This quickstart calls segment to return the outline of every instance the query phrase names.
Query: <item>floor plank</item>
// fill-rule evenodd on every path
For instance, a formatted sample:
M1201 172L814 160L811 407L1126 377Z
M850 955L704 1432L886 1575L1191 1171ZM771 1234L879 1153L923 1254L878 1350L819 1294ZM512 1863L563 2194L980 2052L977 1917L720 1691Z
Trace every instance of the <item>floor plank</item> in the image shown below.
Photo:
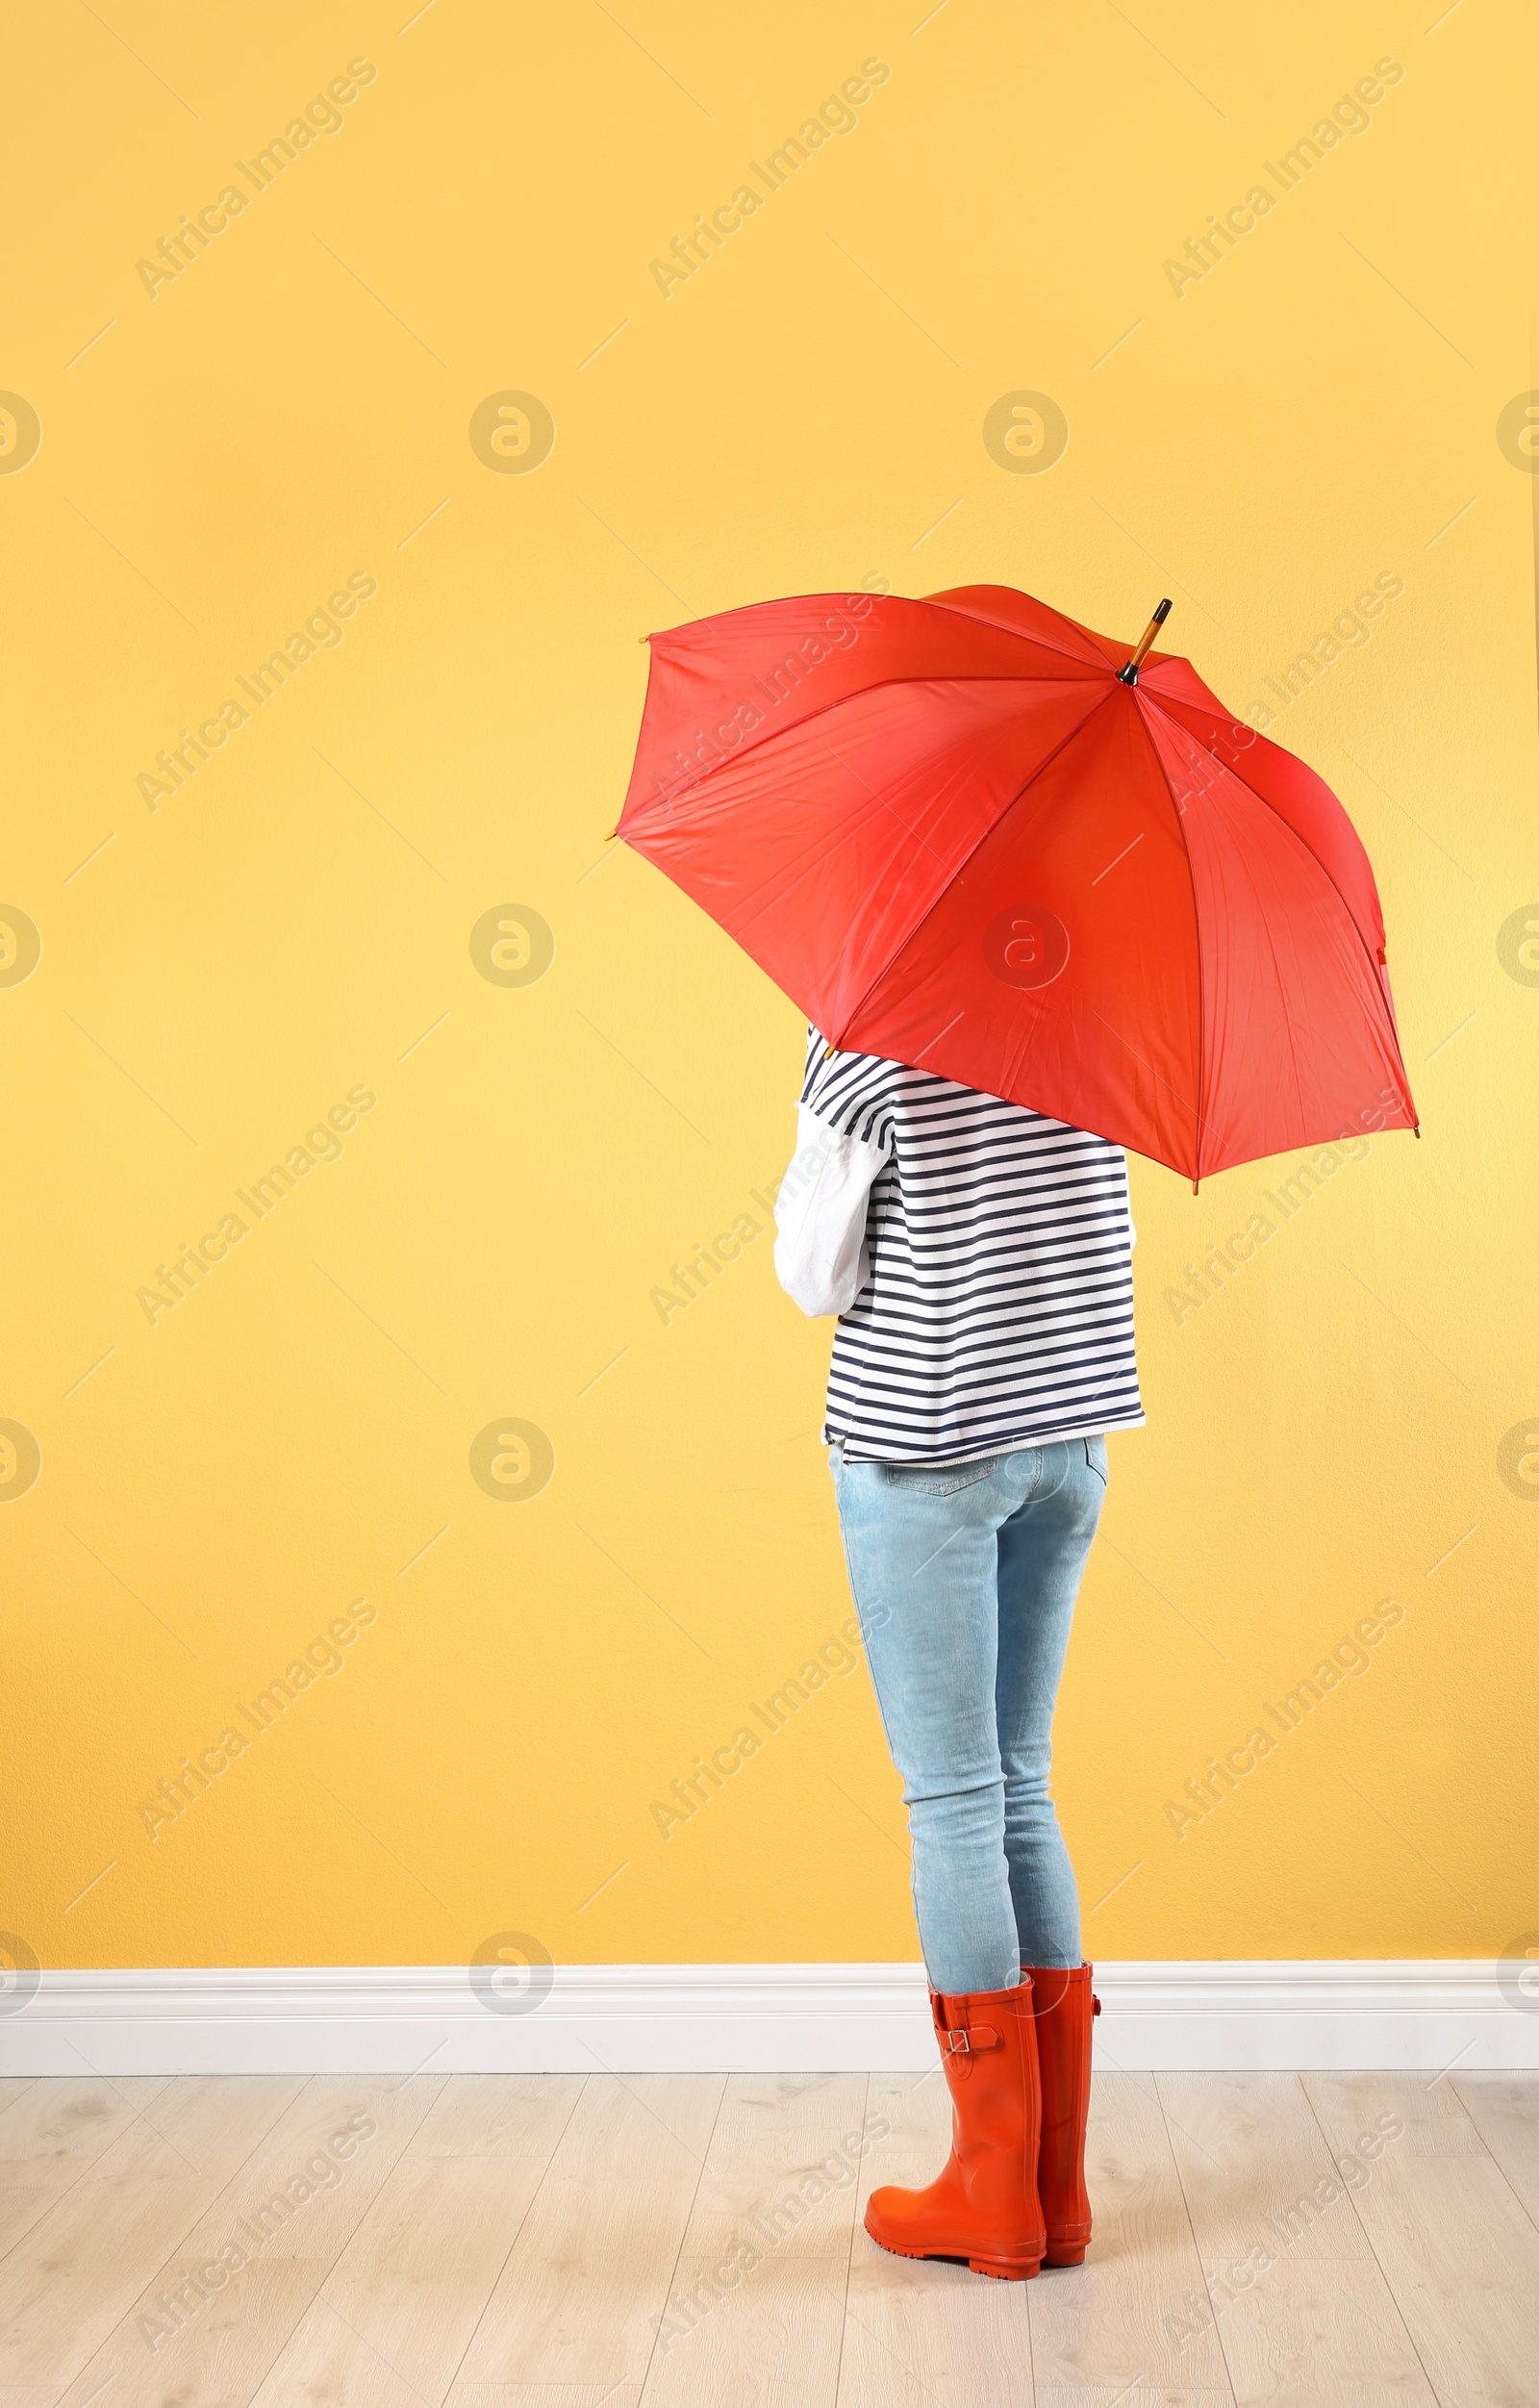
M728 2251L740 2240L779 2257L822 2255L847 2263L869 2077L864 2074L735 2075L728 2077L684 2244L685 2252L698 2256Z
M275 2085L270 2077L198 2077L168 2083L134 2114L125 2130L45 2212L0 2265L0 2382L66 2383L88 2360L180 2241L251 2154L300 2081Z
M457 2383L443 2408L639 2408L641 2390L639 2381L623 2381L611 2385L600 2382L552 2383Z
M63 2395L50 2394L60 2408L245 2408L267 2368L304 2314L329 2270L327 2262L291 2258L251 2263L198 2312L195 2322L166 2333L157 2329L169 2321L151 2294L136 2301L134 2318L120 2322ZM151 2314L153 2330L139 2331L137 2319L139 2313ZM9 2408L2 2392L0 2408Z
M670 2319L659 2339L641 2397L643 2408L694 2408L706 2402L754 2403L754 2408L834 2408L845 2316L845 2263L828 2254L790 2250L760 2258L725 2291L713 2281L718 2261L711 2257L680 2257L669 2295L709 2306L689 2330L673 2333Z
M1136 2384L1113 2389L1101 2386L1063 2388L1056 2385L1037 2390L1037 2408L1230 2408L1230 2390L1194 2389L1161 2384L1157 2389Z
M1331 2147L1339 2152L1381 2117L1402 2124L1404 2133L1375 2162L1371 2182L1353 2193L1353 2202L1431 2386L1449 2408L1511 2408L1539 2396L1539 2236L1448 2081L1416 2074L1310 2075L1302 2082Z
M1466 2113L1532 2220L1539 2226L1539 2074L1511 2074L1492 2072L1455 2077L1451 2086Z
M1365 2144L1332 2155L1298 2076L1270 2073L1160 2076L1156 2082L1204 2270L1207 2297L1237 2402L1286 2408L1437 2408L1434 2397L1355 2210L1354 2193L1372 2180L1375 2163L1392 2141L1371 2130ZM1391 2117L1388 2129L1403 2138L1400 2118Z
M1152 2076L1099 2072L1093 2085L1085 2170L1096 2222L1087 2259L1079 2269L1048 2269L1027 2287L1036 2381L1044 2392L1099 2387L1115 2395L1120 2388L1141 2386L1160 2397L1165 2390L1209 2392L1226 2403L1232 2396L1225 2362L1213 2324L1193 2312L1208 2303L1204 2275Z
M133 2123L165 2087L164 2079L109 2080L93 2076L36 2081L27 2085L0 2125L0 2257L7 2253L48 2209Z
M0 2077L0 2122L12 2106L15 2104L28 2092L36 2088L38 2077L18 2076Z
M490 2074L456 2076L446 2079L407 2147L408 2158L442 2156L457 2159L483 2157L533 2158L547 2163L568 2121L587 2077L580 2074L542 2075Z
M1219 2335L1239 2408L1438 2408L1437 2399L1380 2269L1372 2258L1277 2263L1260 2274L1249 2289L1234 2297L1215 2296Z
M276 2408L294 2399L322 2399L338 2408L442 2398L509 2256L546 2165L542 2157L488 2155L465 2158L405 2156L397 2163L255 2396L257 2408Z
M863 2074L738 2075L728 2077L669 2291L669 2304L643 2393L643 2408L669 2408L698 2398L795 2400L801 2408L833 2408L843 2337L851 2230L860 2165L868 2077Z
M163 2240L112 2325L75 2377L61 2408L80 2408L100 2390L111 2408L173 2399L179 2408L250 2401L437 2095L443 2076L262 2077L267 2102L265 2129L171 2241ZM352 2155L341 2156L328 2144L338 2133Z
M448 2407L463 2408L477 2387L560 2386L569 2400L574 2386L642 2386L664 2322L669 2293L704 2167L726 2076L590 2076L467 2349Z
M1158 2076L1154 2079L1203 2263L1223 2266L1233 2288L1259 2257L1371 2260L1372 2250L1350 2205L1350 2183L1364 2179L1364 2163L1354 2157L1337 2167L1297 2074L1239 2073Z

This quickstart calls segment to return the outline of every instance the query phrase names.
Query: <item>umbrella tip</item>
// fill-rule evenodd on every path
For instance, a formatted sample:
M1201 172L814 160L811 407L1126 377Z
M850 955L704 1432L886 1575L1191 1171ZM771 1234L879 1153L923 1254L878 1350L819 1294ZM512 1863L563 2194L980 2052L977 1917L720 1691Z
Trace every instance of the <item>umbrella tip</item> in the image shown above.
M618 832L618 826L608 831L604 839L606 843L614 841Z

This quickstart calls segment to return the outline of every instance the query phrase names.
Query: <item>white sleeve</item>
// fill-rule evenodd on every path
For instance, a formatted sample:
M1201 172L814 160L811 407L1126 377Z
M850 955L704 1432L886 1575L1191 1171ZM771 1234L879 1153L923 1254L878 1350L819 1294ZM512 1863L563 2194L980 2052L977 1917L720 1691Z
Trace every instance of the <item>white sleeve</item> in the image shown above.
M870 1190L890 1156L881 1146L832 1130L807 1105L798 1105L798 1149L776 1194L774 1264L781 1284L808 1316L845 1313L871 1276L865 1236Z

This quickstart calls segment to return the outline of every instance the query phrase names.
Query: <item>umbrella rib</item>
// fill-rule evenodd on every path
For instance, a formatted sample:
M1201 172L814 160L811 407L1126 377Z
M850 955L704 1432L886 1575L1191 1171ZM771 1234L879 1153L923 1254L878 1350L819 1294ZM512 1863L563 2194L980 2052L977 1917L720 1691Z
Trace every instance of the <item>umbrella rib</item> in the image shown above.
M804 601L822 597L797 596L778 597L777 601L750 603L708 616L705 620L680 622L681 627L710 626L714 628L734 618L780 606L789 601ZM1090 632L1048 603L1037 604L1064 627L1071 628L1090 646L1095 656L1085 662L1086 667L1098 668L1103 664L1115 667ZM881 597L920 610L946 612L949 617L977 618L977 614L962 611L923 596L890 596ZM1063 652L1065 658L1082 657L1042 637L1032 636L999 619L978 619L978 623L993 626L1024 642L1042 642L1047 648ZM672 634L673 629L659 631L661 635Z
M1183 826L1184 813L1177 807L1173 791L1148 724L1140 712L1137 719L1157 772L1174 812L1178 837L1187 866L1194 911L1194 925L1198 985L1198 1006L1197 1091L1194 1110L1197 1124L1193 1185L1196 1193L1201 1175L1201 1142L1206 1125L1202 1109L1205 1033L1205 988L1201 919L1198 902L1195 874Z
M1316 865L1323 878L1341 902L1364 953L1375 989L1379 984L1377 974L1379 965L1362 933L1355 915L1332 874L1315 849L1285 815L1261 792L1227 763L1219 763L1220 773L1234 776L1236 782L1279 823L1286 831ZM1198 745L1212 758L1216 758L1211 748L1203 745L1201 739L1194 735L1192 730L1184 728L1181 722L1174 719L1172 712L1162 708L1156 696L1150 693L1146 698L1155 708L1161 710L1161 716ZM1414 1102L1409 1093L1408 1081L1403 1081L1404 1101L1414 1113ZM1270 741L1257 731L1260 741L1265 743ZM1168 777L1166 780L1167 790L1171 791ZM1155 757L1158 764L1158 754L1155 748ZM1393 1012L1390 1022L1393 1028ZM1398 1031L1396 1031L1398 1052ZM1163 777L1163 765L1160 765Z
M903 951L914 941L943 899L988 840L1057 756L1082 733L1089 721L1118 691L1114 681L1111 692L1104 694L1036 767L1021 787L1009 798L996 817L958 862L947 882L898 943L895 945L886 962L866 985L851 1010L845 1014L842 1027L845 1030L865 1005L875 987L886 976Z
M1338 896L1342 896L1342 902L1347 910L1347 916L1356 931L1356 939L1368 955L1368 966L1377 969L1377 962L1368 947L1368 940L1363 935L1363 930L1358 925L1358 917L1351 907L1351 903L1347 903L1347 896L1344 895L1323 861L1308 841L1308 836L1300 836L1293 822L1281 812L1267 795L1263 795L1259 785L1252 785L1249 777L1241 777L1241 773L1226 761L1219 761L1219 770L1224 777L1233 777L1237 785L1242 785L1255 801L1260 801L1265 812L1271 812L1274 819L1280 819L1289 834L1305 850L1327 886ZM1217 758L1211 744L1201 744L1201 737L1197 737L1189 727L1182 727L1182 723L1171 711L1164 708L1156 694L1148 694L1147 700L1156 709L1163 720L1170 720L1173 727L1180 727L1180 731L1187 737L1192 737L1192 744L1198 744L1204 753L1209 753L1209 758ZM1281 744L1274 744L1274 751L1279 751L1285 762L1297 757L1285 750ZM1263 744L1272 744L1272 737L1264 737L1257 726L1257 736ZM1328 796L1330 787L1325 787ZM1356 828L1353 828L1353 836L1356 836ZM1171 781L1166 776L1166 785ZM1305 761L1305 768L1308 768L1308 761ZM1320 775L1317 770L1314 775ZM1324 786L1325 780L1320 780ZM1348 758L1351 758L1350 752ZM1360 837L1357 843L1361 843Z
M743 760L750 752L765 750L775 742L809 727L815 720L891 687L934 682L960 683L997 682L1025 684L1062 683L1067 684L1090 683L1091 679L1034 679L1006 672L955 672L929 680L909 675L885 677L821 703L806 717L772 729L756 744L750 744L704 767L698 774L674 790L668 799L668 808L704 785L725 762Z
M1245 857L1242 853L1239 857L1240 866L1250 887L1264 932L1274 976L1280 993L1285 991L1277 951L1270 923L1259 908L1260 899L1256 881ZM1301 1120L1304 1116L1304 1088L1291 1016L1285 1022L1287 1030L1290 1057L1295 1082L1296 1102Z
M913 926L896 942L888 957L873 974L851 1009L845 1017L841 1027L846 1029L851 1021L863 1007L870 995L886 976L900 953L918 933L937 906L949 886L968 865L981 847L1001 824L1003 820L1061 751L1079 735L1095 713L1112 696L1108 693L1103 695L1035 768L1028 778L1005 801L989 827L985 828L952 871L949 878ZM876 808L898 820L899 824L911 837L915 834L896 812L892 804L869 787L857 772L851 772L870 796ZM833 836L822 859L827 860L845 844L852 841L856 831L845 830ZM803 874L805 864L795 871L786 873L788 881ZM885 680L884 684L912 682L907 680ZM933 852L933 849L921 838L915 840L925 844L925 849ZM761 912L770 906L768 900L761 907ZM997 682L1001 680L972 680L972 682L987 681ZM877 690L870 687L862 692L870 692ZM797 722L802 726L808 722ZM823 708L838 707L830 705Z
M1042 636L1030 635L1001 620L971 612L955 611L954 615L971 619L1027 642L1042 643L1047 649L1062 652L1064 657L1072 659L1080 657L1063 646L1054 644ZM1097 669L1104 665L1115 669L1116 665L1101 648L1097 639L1065 614L1052 610L1052 605L1039 604L1065 626L1072 628L1091 647L1094 657L1084 665ZM952 611L953 606L930 602L927 597L894 597L913 600L922 607Z
M1151 1062L1134 1047L1124 1034L1097 1010L1095 1015L1125 1050L1133 1054L1158 1085L1163 1087L1185 1106L1194 1110L1200 1125L1202 1119L1199 1104L1195 1104L1157 1071ZM1163 1157L1155 1155L1144 1155L1148 1159L1162 1161ZM1136 1146L1132 1151L1141 1152ZM1175 1167L1168 1164L1164 1167Z
M786 895L812 871L823 868L845 847L854 842L862 831L852 826L830 832L823 850L816 860L802 860L782 870L778 887L761 893L763 897L750 918L744 922L741 928L732 931L738 942L743 943L746 932L770 911L785 900ZM867 787L876 810L896 819L906 834L933 854L933 849L902 821L892 805ZM867 781L858 779L864 787Z
M1261 791L1245 778L1228 763L1219 762L1220 773L1232 776L1239 785L1278 821L1316 864L1325 879L1341 900L1372 967L1376 968L1376 960L1363 937L1355 917L1335 878L1320 855L1286 817ZM1173 717L1173 713L1162 706L1156 695L1150 693L1145 697L1167 721L1194 742L1212 758L1217 759L1214 749ZM1273 747L1288 758L1299 757L1288 754L1282 747ZM1258 741L1271 744L1269 740L1257 730Z
M846 828L831 832L821 854L810 865L805 860L782 871L780 886L766 896L750 918L733 931L739 944L746 944L746 933L764 914L784 900L785 893L806 874L809 868L821 868L861 832L857 829ZM924 849L944 871L943 857L896 810L892 801L876 792L836 747L831 747L833 756L870 798L874 809L896 820L907 837ZM694 793L704 782L703 778L693 782L683 793ZM789 734L792 730L782 729L775 734ZM904 682L892 679L883 683Z

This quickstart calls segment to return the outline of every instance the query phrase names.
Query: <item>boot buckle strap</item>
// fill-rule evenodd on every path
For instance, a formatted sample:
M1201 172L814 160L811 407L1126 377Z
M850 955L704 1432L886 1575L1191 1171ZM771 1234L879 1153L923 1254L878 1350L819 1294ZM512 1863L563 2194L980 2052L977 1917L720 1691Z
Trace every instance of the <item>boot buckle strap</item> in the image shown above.
M975 2024L947 2030L944 2033L947 2051L952 2054L971 2054L977 2049L985 2049L1001 2044L999 2032L994 2027L986 2024Z

